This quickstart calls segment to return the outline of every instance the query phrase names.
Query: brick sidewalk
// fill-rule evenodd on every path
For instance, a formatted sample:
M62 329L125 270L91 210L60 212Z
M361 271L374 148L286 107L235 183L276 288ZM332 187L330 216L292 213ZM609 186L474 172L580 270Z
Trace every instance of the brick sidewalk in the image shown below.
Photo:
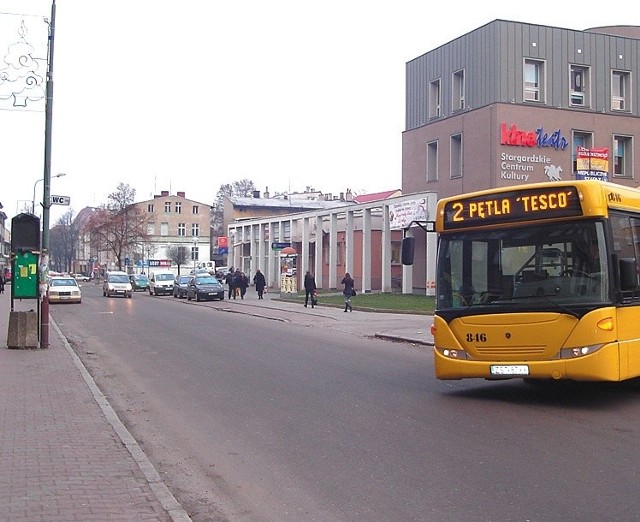
M60 335L56 325L51 320L49 349L7 349L7 337L10 307L10 295L8 291L0 295L0 428L0 520L13 521L189 521L189 517L163 483L155 469L113 411L72 349ZM16 302L15 310L24 310L24 302Z

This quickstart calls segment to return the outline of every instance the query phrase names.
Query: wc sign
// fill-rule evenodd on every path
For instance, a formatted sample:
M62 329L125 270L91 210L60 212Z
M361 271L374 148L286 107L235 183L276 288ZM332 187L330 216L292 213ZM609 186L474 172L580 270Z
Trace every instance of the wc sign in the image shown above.
M52 195L51 198L51 204L56 205L70 206L70 197L66 196Z

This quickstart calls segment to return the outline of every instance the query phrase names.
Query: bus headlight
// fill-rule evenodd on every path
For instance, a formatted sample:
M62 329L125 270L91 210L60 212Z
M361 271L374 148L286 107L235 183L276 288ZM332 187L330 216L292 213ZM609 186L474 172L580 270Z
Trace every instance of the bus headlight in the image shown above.
M464 350L452 349L448 349L444 348L446 349L438 349L439 352L444 356L448 358L457 359L467 359L467 355L465 351Z

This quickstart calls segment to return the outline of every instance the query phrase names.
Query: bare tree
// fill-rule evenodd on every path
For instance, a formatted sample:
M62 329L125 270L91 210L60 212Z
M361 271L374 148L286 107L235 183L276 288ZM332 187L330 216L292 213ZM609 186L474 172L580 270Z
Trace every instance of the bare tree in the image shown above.
M178 274L180 274L180 269L181 265L185 265L187 261L187 248L183 246L175 245L171 245L167 250L167 255L170 260L177 265L178 269Z
M77 256L75 251L79 234L74 218L74 213L73 209L69 209L66 213L57 220L56 225L50 230L50 255L51 265L55 270L63 272L71 272L73 261Z
M223 223L224 219L224 201L225 197L251 197L255 189L255 183L247 178L236 181L231 184L225 184L221 185L217 193L216 198L212 206L212 236L224 236L225 234Z
M135 190L127 184L120 183L114 192L108 195L108 202L97 210L92 216L89 224L94 240L106 250L112 253L116 259L118 268L122 270L122 263L127 254L134 250L136 246L148 240L148 236L146 228L146 215L134 204Z

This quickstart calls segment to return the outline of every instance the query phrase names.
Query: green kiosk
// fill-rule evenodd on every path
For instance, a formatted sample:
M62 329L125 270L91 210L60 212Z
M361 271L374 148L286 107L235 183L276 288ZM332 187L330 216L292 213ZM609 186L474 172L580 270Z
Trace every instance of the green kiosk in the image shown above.
M39 330L41 309L40 304L40 219L35 215L28 213L22 213L12 218L11 253L12 273L11 296L11 307L7 340L8 348L38 348L41 334ZM35 305L30 311L16 311L16 300L34 300Z

